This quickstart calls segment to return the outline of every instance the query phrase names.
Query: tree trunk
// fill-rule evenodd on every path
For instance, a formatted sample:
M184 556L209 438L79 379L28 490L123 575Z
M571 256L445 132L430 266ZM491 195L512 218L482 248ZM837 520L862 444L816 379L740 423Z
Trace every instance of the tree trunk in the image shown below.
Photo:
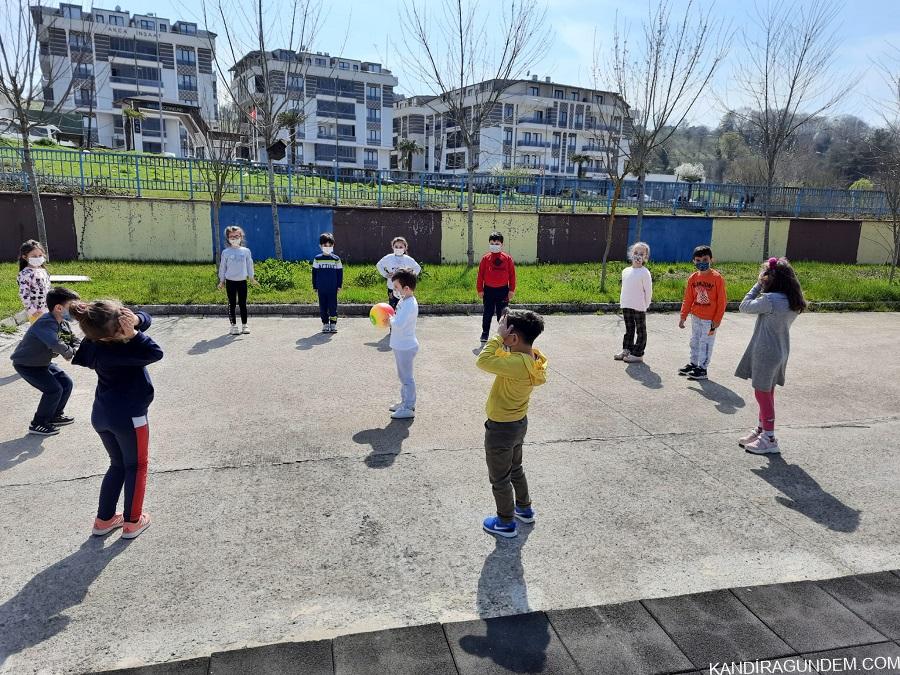
M23 168L30 183L30 189L32 196L35 214L35 220L38 233L38 236L47 258L51 257L49 247L45 221L40 194L40 188L35 171L30 148L26 123L22 123L21 128L26 130L22 133L23 145Z
M475 168L470 164L467 171L467 194L468 198L467 213L467 262L469 266L474 265L474 196L473 192L474 176Z
M275 183L273 163L271 158L267 153L268 181L269 194L272 212L273 230L275 257L279 260L283 259L281 236L280 225L278 213L278 207L275 188Z
M292 166L296 165L296 127L291 125L290 130L291 156L291 164Z
M892 223L893 235L893 241L892 262L889 277L889 283L893 283L895 276L895 272L898 265L898 257L900 257L900 213L894 211Z
M771 203L773 178L771 174L767 177L766 192L764 210L764 223L762 260L767 260L769 256L770 226L771 218Z
M214 252L214 258L216 265L220 264L222 248L222 233L220 230L220 210L222 198L221 193L214 195L212 202Z
M607 268L608 258L611 249L616 213L617 203L621 195L621 191L624 178L616 180L610 212L606 237L606 242L602 261L601 272L600 291L605 293L606 289Z
M641 241L642 231L642 223L644 212L644 196L646 180L646 174L643 170L639 172L638 181L638 193L637 197L638 201L635 232L635 238L634 242Z

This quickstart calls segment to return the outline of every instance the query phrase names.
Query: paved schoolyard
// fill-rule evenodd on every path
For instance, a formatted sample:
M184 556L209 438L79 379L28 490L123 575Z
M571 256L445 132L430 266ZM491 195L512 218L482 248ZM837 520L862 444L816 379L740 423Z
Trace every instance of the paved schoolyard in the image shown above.
M525 461L539 522L513 545L497 545L479 526L493 506L482 455L483 405L491 378L473 367L479 319L474 316L419 319L418 416L414 422L391 422L386 409L398 391L387 341L364 319L344 319L336 336L321 336L316 319L278 318L251 320L251 336L223 337L223 319L158 318L150 332L167 353L151 370L158 394L151 411L151 467L146 504L154 526L131 543L88 536L106 455L89 423L94 374L67 365L77 384L68 410L78 422L44 441L22 435L38 398L10 367L8 346L0 354L0 663L0 672L72 672L178 659L229 648L416 624L590 605L722 588L896 569L900 563L900 523L897 516L900 420L900 314L805 314L795 324L787 387L776 394L783 456L769 459L746 455L734 439L754 422L755 404L749 384L731 375L752 330L752 318L728 313L715 348L709 383L691 383L674 373L686 360L687 332L677 330L675 315L650 315L648 364L625 366L610 359L620 340L621 320L614 316L550 316L539 344L550 360L549 383L534 394Z

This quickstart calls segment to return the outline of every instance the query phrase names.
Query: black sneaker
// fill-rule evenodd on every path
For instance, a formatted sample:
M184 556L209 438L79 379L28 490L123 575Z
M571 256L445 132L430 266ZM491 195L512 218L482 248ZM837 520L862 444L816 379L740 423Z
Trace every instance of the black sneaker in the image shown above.
M691 362L683 367L678 370L678 374L682 376L687 376L698 367Z
M695 367L692 372L688 376L688 380L707 380L707 370L699 367Z
M60 434L59 429L50 424L38 423L40 424L31 424L29 427L28 434L42 436L50 436Z
M74 417L61 414L51 419L50 423L54 426L58 427L68 425L74 423L75 419Z

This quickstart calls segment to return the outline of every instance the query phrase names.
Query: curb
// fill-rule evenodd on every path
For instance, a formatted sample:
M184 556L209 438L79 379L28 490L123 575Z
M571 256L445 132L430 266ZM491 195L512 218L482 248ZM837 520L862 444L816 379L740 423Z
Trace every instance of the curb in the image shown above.
M25 323L27 323L27 313L23 310L11 316L0 320L0 326L7 326L16 327Z

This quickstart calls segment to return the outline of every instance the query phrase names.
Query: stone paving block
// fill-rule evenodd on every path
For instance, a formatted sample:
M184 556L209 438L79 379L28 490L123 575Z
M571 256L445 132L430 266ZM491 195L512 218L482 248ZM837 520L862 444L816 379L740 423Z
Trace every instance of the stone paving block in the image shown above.
M900 577L889 572L880 572L830 579L816 582L819 587L823 589L887 637L893 639L900 638Z
M445 624L444 629L460 675L495 675L509 673L536 673L552 675L563 675L581 673L557 636L545 614L535 612L519 615Z
M618 673L645 674L668 673L689 668L693 665L638 601L619 604L562 610L548 611L547 615L558 636L584 673Z
M333 675L332 648L330 640L287 643L213 653L210 659L209 675L281 675L289 673L300 675Z
M821 651L883 641L887 638L874 629L813 582L804 582L737 588L731 591L764 623L798 653L813 650Z
M333 640L334 671L336 675L438 675L456 675L457 671L443 630L439 622L425 625L340 636Z
M720 590L674 597L644 600L643 604L696 667L705 668L711 663L782 657L795 654L792 649L768 628L727 590Z
M209 658L205 657L129 668L107 671L101 671L102 675L207 675L209 667Z
M811 661L822 660L826 666L819 668L819 672L838 672L848 675L900 675L900 646L893 642L884 642L877 644L852 647L836 650L803 654L804 658ZM840 660L835 665L834 659Z

